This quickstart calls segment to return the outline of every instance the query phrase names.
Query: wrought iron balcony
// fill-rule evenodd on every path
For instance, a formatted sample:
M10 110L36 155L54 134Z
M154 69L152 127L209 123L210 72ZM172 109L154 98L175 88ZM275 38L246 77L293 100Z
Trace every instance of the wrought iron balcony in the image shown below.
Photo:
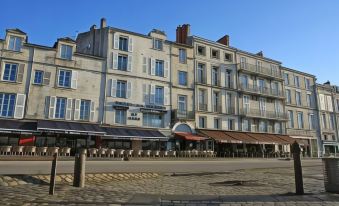
M193 111L189 111L176 109L172 111L174 112L172 113L174 118L178 120L191 120L195 118L194 113Z
M240 115L241 115L249 117L262 118L266 119L270 119L285 120L285 121L288 120L288 116L286 112L267 111L263 110L255 109L246 109L242 108L241 110L240 108Z
M281 90L277 90L266 87L260 87L256 85L247 84L249 85L247 85L239 84L239 89L242 91L254 93L265 95L277 97L282 98L284 98L284 94Z
M199 104L199 110L202 111L207 111L207 104Z
M282 79L282 73L281 75L280 71L275 71L270 68L265 67L251 64L247 63L242 63L238 64L239 69L258 74L259 75L269 76L270 77Z

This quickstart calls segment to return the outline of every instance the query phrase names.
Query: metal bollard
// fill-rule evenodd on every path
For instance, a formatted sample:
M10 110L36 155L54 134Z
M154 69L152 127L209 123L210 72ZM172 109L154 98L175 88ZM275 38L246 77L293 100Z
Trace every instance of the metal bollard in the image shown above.
M57 161L58 153L55 153L53 156L51 171L50 180L49 194L52 195L54 195L55 191L55 179L56 173Z
M85 185L85 166L87 151L86 149L82 149L80 154L76 154L75 158L74 173L73 186L76 187L84 187Z
M302 195L304 194L303 181L302 171L300 154L301 152L301 150L298 143L295 141L292 145L292 150L294 162L295 181L296 193L298 195Z

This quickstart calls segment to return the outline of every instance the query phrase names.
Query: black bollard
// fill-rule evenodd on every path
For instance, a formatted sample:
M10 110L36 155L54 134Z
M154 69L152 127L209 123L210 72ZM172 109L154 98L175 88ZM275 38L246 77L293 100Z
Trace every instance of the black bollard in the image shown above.
M86 149L82 149L80 154L77 154L75 157L74 173L73 186L76 187L84 187L85 185L85 168L86 156L87 154Z
M56 172L57 162L57 158L58 154L56 152L53 156L51 171L50 180L49 194L52 195L54 195L55 191L55 180Z
M302 171L300 154L301 152L301 150L299 144L295 141L292 145L292 150L294 162L295 181L296 193L298 195L302 195L304 194L303 181Z

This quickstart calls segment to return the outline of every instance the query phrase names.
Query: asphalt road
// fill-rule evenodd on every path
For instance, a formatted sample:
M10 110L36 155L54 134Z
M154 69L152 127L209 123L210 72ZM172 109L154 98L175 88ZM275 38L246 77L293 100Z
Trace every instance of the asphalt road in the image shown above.
M186 161L176 161L172 160L168 161L86 161L86 173L92 173L117 172L148 172L169 173L218 172L224 172L242 169L263 168L293 167L293 161L289 161L273 159L228 159L224 160L218 160L208 161L204 160ZM50 174L51 162L49 161L0 161L0 174ZM74 161L58 161L57 168L57 173L73 173ZM302 160L302 166L321 166L321 160L314 159Z

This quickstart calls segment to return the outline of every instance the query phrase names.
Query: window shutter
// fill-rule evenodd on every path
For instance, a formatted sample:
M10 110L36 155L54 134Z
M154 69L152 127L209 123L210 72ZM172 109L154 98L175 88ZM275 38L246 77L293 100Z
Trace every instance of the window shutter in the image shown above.
M90 120L91 122L95 122L94 118L95 114L95 102L93 101L91 101L91 105L90 108L91 106L90 111Z
M154 77L155 73L155 59L153 58L151 58L151 75L153 75Z
M148 69L148 58L147 57L143 57L143 73L147 73Z
M133 40L130 36L128 39L129 40L128 45L128 50L129 52L133 52Z
M72 71L72 76L71 79L72 77L71 85L72 90L73 89L77 89L77 83L78 75L78 71Z
M26 96L25 94L17 94L15 106L14 118L18 119L22 119L24 116L24 112Z
M164 77L168 77L169 75L169 61L165 61L164 70Z
M142 90L144 91L142 91L143 95L143 100L145 104L149 104L149 100L148 89L148 85L147 84L143 84Z
M127 71L131 72L132 70L132 55L128 55L128 60Z
M119 49L119 36L116 32L114 35L114 49Z
M51 72L44 72L43 79L43 85L49 85L50 84Z
M128 81L127 86L127 98L131 98L132 88L132 82L130 81Z
M111 82L112 82L111 85L111 97L116 97L116 90L117 80L116 79L112 79Z
M331 96L327 96L327 103L328 109L327 110L332 112L333 111L333 107L332 100Z
M79 120L80 118L80 108L81 100L79 99L75 99L74 115L74 120Z
M170 96L169 87L165 87L164 90L164 105L169 105L170 103L169 104Z
M155 103L155 85L151 84L151 90L150 94L151 92L150 99L150 103L153 104Z
M18 83L22 83L24 75L24 71L25 65L23 64L19 64L19 68L17 74L17 81Z
M321 110L325 110L325 98L323 94L319 94L320 104L320 106Z
M67 98L67 104L66 111L66 115L65 119L67 120L71 120L72 114L72 104L73 100L71 98Z
M55 96L51 96L50 98L49 105L49 118L52 119L55 117L56 102L56 98Z
M114 69L118 69L118 54L114 52L113 51L112 65L113 70Z

